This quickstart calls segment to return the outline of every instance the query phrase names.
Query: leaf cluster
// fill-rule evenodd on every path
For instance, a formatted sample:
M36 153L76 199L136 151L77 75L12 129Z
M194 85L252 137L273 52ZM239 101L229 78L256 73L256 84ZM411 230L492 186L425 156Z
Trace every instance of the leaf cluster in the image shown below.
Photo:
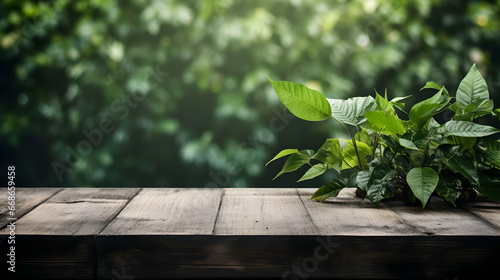
M477 123L477 119L487 115L500 117L500 109L495 110L493 100L490 99L487 84L474 64L459 86L455 97L450 96L449 91L443 86L435 82L428 82L422 89L433 89L437 91L433 96L417 103L406 113L403 101L406 97L400 97L390 100L376 92L375 98L370 96L350 98L346 100L325 98L320 92L310 89L303 85L284 81L270 81L281 101L293 114L302 119L310 121L321 121L331 118L340 123L346 130L350 139L329 138L317 151L290 149L284 150L267 163L288 156L283 168L275 178L285 173L295 171L305 165L311 166L298 182L313 179L329 171L335 175L333 179L319 188L311 198L320 201L336 196L343 188L356 187L373 203L378 206L381 200L399 195L407 202L421 204L424 209L431 196L436 193L455 206L459 198L465 193L471 193L474 189L486 196L495 199L500 199L500 142L488 136L500 132L498 128ZM445 111L450 111L449 118L441 124L433 117ZM407 115L407 120L401 119L395 110Z

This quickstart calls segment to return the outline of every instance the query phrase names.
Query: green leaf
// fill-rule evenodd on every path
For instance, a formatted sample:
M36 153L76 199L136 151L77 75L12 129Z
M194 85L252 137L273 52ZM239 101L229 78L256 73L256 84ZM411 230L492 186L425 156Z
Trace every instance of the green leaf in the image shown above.
M320 92L310 89L303 85L285 81L274 81L269 78L269 80L278 96L282 102L288 109L293 114L299 118L310 121L321 121L329 118L331 114L331 109L330 105L324 96Z
M403 155L398 155L400 156L396 156L393 161L398 173L401 177L406 177L407 174L412 167L412 163L411 163L409 158L408 157Z
M422 203L422 208L426 208L425 207L428 201L433 192L436 188L439 180L439 177L435 170L429 167L415 167L408 173L406 178L407 182L411 189L413 193Z
M318 163L310 168L297 182L299 182L315 178L323 174L324 174L327 169L327 167L326 165L322 163Z
M376 96L375 101L377 105L376 109L374 110L381 111L382 111L390 113L395 113L395 111L393 107L393 104L385 98L380 95L376 90ZM387 96L387 90L386 92L386 98Z
M356 182L359 188L364 191L367 191L368 186L368 182L370 178L370 172L368 171L360 171L359 173L358 171L356 178Z
M428 131L431 131L440 127L441 126L432 116L429 120L428 125L427 127Z
M386 111L369 111L371 112L366 112L365 116L369 123L369 128L373 130L381 133L387 135L402 135L406 132L406 128L404 124L395 113L389 113Z
M461 82L458 88L456 96L457 102L463 109L469 104L474 104L477 108L484 102L489 101L489 94L487 85L484 79L474 63L470 69L468 73L465 77Z
M449 95L448 91L444 86L437 83L433 81L428 81L425 86L420 89L420 90L427 89L435 89L439 91L443 89L443 92L447 95Z
M439 176L438 184L436 189L439 195L443 197L447 201L454 205L456 208L455 202L460 196L462 192L462 182L458 176L452 172L448 170L444 170Z
M394 104L392 105L399 103L399 101L406 99L411 97L413 95L407 95L409 96L400 97L396 97L391 100L390 99L390 103ZM403 104L405 103L400 103Z
M483 139L483 141L485 145L486 150L481 154L486 162L490 164L492 166L498 168L500 168L500 141L498 141L490 139Z
M460 147L452 145L441 145L436 151L436 162L443 164L449 169L454 172L462 175L468 180L473 183L478 184L479 178L473 159L468 156L464 154L459 153L459 149Z
M398 108L398 109L406 114L408 113L404 110L405 104L406 103L392 103L392 104L394 108Z
M356 183L356 179L358 174L359 173L353 172L350 176L347 183L347 188L357 188L358 186L357 181Z
M411 124L413 128L419 129L428 122L430 118L439 113L447 109L449 103L452 98L443 93L443 89L442 89L432 97L416 104L412 107L408 116Z
M443 164L447 164L449 160L458 154L459 152L460 147L455 145L446 144L438 147L435 153L435 159L438 163Z
M344 150L343 153L344 158L344 162L342 166L342 169L353 168L359 165L358 163L358 159L356 153L352 140L347 140L348 144ZM356 143L360 159L363 166L365 166L367 162L366 157L367 156L371 154L371 148L366 144L365 143L356 141Z
M494 113L493 112L494 102L493 100L489 100L485 102L483 102L479 107L475 107L477 106L473 104L469 104L464 108L459 108L458 111L455 107L454 109L455 113L456 113L454 117L453 118L454 120L471 121L480 117ZM453 104L457 104L459 103L455 103ZM456 107L460 107L460 104L459 106Z
M381 162L391 165L393 160L396 155L389 147L388 149L384 149L381 159ZM370 164L373 164L378 159L374 159Z
M425 147L432 139L436 137L440 137L442 135L435 135L430 132L423 130L419 130L421 131L413 132L411 135L411 140L417 148L421 149L425 148Z
M450 120L440 127L438 129L438 133L441 133L447 136L475 137L482 137L491 135L500 132L500 130L496 128L490 126L477 124L472 122L466 121L460 121Z
M400 138L399 139L399 143L402 144L400 145L409 149L415 150L419 150L419 148L411 141L406 139Z
M467 114L477 109L477 106L471 103L472 104L468 104L463 110L464 113Z
M300 152L296 149L287 149L283 150L279 153L272 159L268 162L267 161L266 166L273 161L286 156L290 155L291 154L298 153Z
M467 113L469 114L473 114L474 115L473 119L486 115L491 114L493 113L494 103L494 101L490 99L483 103L474 110L473 110Z
M496 109L492 112L495 114L499 117L499 121L500 119L500 109Z
M388 188L388 181L394 177L396 173L388 164L378 164L371 172L370 177L368 181L367 188L367 196L371 202L375 204L378 207L381 200L390 196L394 192Z
M347 186L347 182L343 179L341 178L337 178L333 180L324 185L317 190L310 199L314 199L317 201L321 202L330 197L336 197L342 189L346 188Z
M285 173L291 172L296 170L298 169L303 165L309 163L310 157L301 153L293 153L295 154L291 154L285 163L283 168L276 176L273 180Z
M319 163L314 165L306 171L306 173L296 182L299 182L312 179L324 174L327 169L327 167L326 165L322 163Z
M360 123L364 122L364 116L367 111L374 110L376 106L375 101L370 95L365 97L358 97L350 98L346 100L338 99L327 99L331 106L331 113L332 117L342 123L351 125L355 126L360 124Z
M483 195L489 198L497 200L500 200L500 170L498 169L492 169L492 174L483 174L480 179L480 186L476 186L475 188Z
M358 141L362 142L368 145L371 145L372 143L372 142L371 138L366 128L362 127L360 132L356 133L354 137L355 140Z
M397 139L399 139L392 136L385 135L381 135L383 136L381 137L384 144L393 149L394 152L397 152L403 148Z
M311 157L315 154L314 150L309 149L305 149L303 150L298 151L300 152L300 153L308 156Z
M343 158L343 152L338 139L329 138L325 142L315 155L314 154L313 158L322 162L326 164L328 169L333 168L339 172L341 171L342 164Z
M473 147L475 144L477 140L477 138L475 137L466 137L452 136L452 142L457 145L461 146L463 148L460 150L464 151L469 149Z

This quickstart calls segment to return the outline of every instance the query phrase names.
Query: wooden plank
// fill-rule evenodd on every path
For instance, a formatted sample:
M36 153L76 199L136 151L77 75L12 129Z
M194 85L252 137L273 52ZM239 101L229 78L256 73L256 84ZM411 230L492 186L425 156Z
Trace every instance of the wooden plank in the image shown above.
M15 215L14 217L18 219L37 206L41 203L49 198L53 195L62 190L55 188L26 188L18 187L15 189L16 195L15 193L16 203ZM0 199L0 229L10 222L6 219L10 217L8 207L8 201L6 198L8 195L7 188L1 188L0 191L2 195L1 197L6 199Z
M16 235L16 260L16 273L7 272L7 268L4 264L1 272L7 274L1 279L94 279L96 269L95 240L93 236L89 237L85 236L41 235ZM6 240L7 236L0 236L0 249L3 254L9 250Z
M98 234L123 208L132 196L137 193L140 189L107 189L83 188L81 189L65 189L18 220L16 224L16 234L35 235L87 235ZM9 229L5 228L0 234L7 234Z
M126 204L140 189L108 189L86 188L74 188L61 191L16 221L16 247L17 271L15 275L16 279L94 279L96 267L95 242L95 237L123 208ZM8 228L0 232L4 239L8 233Z
M445 236L460 235L495 236L500 236L500 230L496 227L475 216L469 212L463 209L454 207L439 196L432 196L430 201L424 210L421 206L410 206L406 205L400 200L392 200L384 202L388 207L395 212L399 219L421 231L428 235L441 235Z
M98 236L96 242L98 259L97 274L99 279L111 279L113 270L122 271L136 279L161 279L167 276L171 279L200 278L206 279L251 278L286 279L331 278L352 279L358 278L383 279L449 279L469 273L474 276L479 277L496 270L500 262L500 241L499 237L463 236L331 236L271 236L267 235L221 236L151 235L153 236Z
M145 189L139 193L115 219L102 231L102 235L166 234L212 234L219 207L222 191L221 189L177 189Z
M129 200L133 198L140 190L140 188L67 188L62 192L51 198L50 202L78 203L80 201L107 200Z
M221 189L144 189L136 195L138 189L65 189L36 207L16 222L16 266L18 270L12 279L124 279L128 276L136 279L235 278L261 278L304 279L308 278L443 279L465 278L481 279L496 271L500 265L500 233L498 229L497 203L480 198L462 208L455 208L434 196L428 208L410 207L397 200L382 203L378 210L368 201L354 197L353 190L344 190L339 196L320 203L307 200L315 189L228 189L223 196ZM7 234L5 230L0 232L0 252L8 252Z
M500 201L496 201L485 197L479 194L474 201L470 201L461 207L470 212L474 215L484 220L488 223L495 226L500 230Z
M214 232L215 235L313 235L318 234L317 228L313 223L295 189L253 189L225 189L223 198Z
M302 200L314 223L318 228L320 234L327 235L343 235L362 236L385 235L397 236L398 235L422 235L423 233L399 220L394 212L387 208L384 203L380 203L379 209L367 199L363 200L355 196L355 189L345 189L341 191L337 197L328 199L321 203L309 199L317 189L298 189Z

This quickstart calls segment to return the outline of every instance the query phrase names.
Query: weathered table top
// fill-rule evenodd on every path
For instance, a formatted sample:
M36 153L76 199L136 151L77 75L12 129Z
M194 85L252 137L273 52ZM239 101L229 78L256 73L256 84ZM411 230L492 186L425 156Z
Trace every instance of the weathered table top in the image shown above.
M438 278L474 274L500 266L500 203L480 197L466 206L455 208L438 197L434 197L426 209L406 206L400 201L388 201L377 208L368 201L355 197L353 189L344 190L338 197L319 203L309 199L315 189L262 189L100 188L46 189L16 188L16 240L17 272L7 275L16 278L39 278L120 279L125 273L138 279L267 277L308 278ZM7 227L7 200L0 201L0 228L2 256L8 249L6 240L10 231Z

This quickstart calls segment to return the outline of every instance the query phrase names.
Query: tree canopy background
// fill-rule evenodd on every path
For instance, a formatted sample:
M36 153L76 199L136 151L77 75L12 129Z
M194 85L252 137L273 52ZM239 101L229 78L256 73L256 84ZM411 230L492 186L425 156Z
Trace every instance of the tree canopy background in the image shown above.
M429 79L444 84L453 95L460 81L473 63L477 64L488 84L491 95L500 106L500 1L374 0L333 1L305 0L276 1L262 0L241 0L199 1L189 0L73 1L65 0L43 1L5 0L0 3L0 153L2 168L15 165L17 185L36 186L244 187L293 187L300 174L288 175L272 181L282 164L264 167L265 163L283 148L318 149L326 137L343 137L343 130L334 122L311 123L293 118L279 101L267 79L295 81L319 90L330 98L345 98L387 91L390 97L413 95L409 103L428 97L433 91L418 91ZM316 180L298 186L319 186Z

